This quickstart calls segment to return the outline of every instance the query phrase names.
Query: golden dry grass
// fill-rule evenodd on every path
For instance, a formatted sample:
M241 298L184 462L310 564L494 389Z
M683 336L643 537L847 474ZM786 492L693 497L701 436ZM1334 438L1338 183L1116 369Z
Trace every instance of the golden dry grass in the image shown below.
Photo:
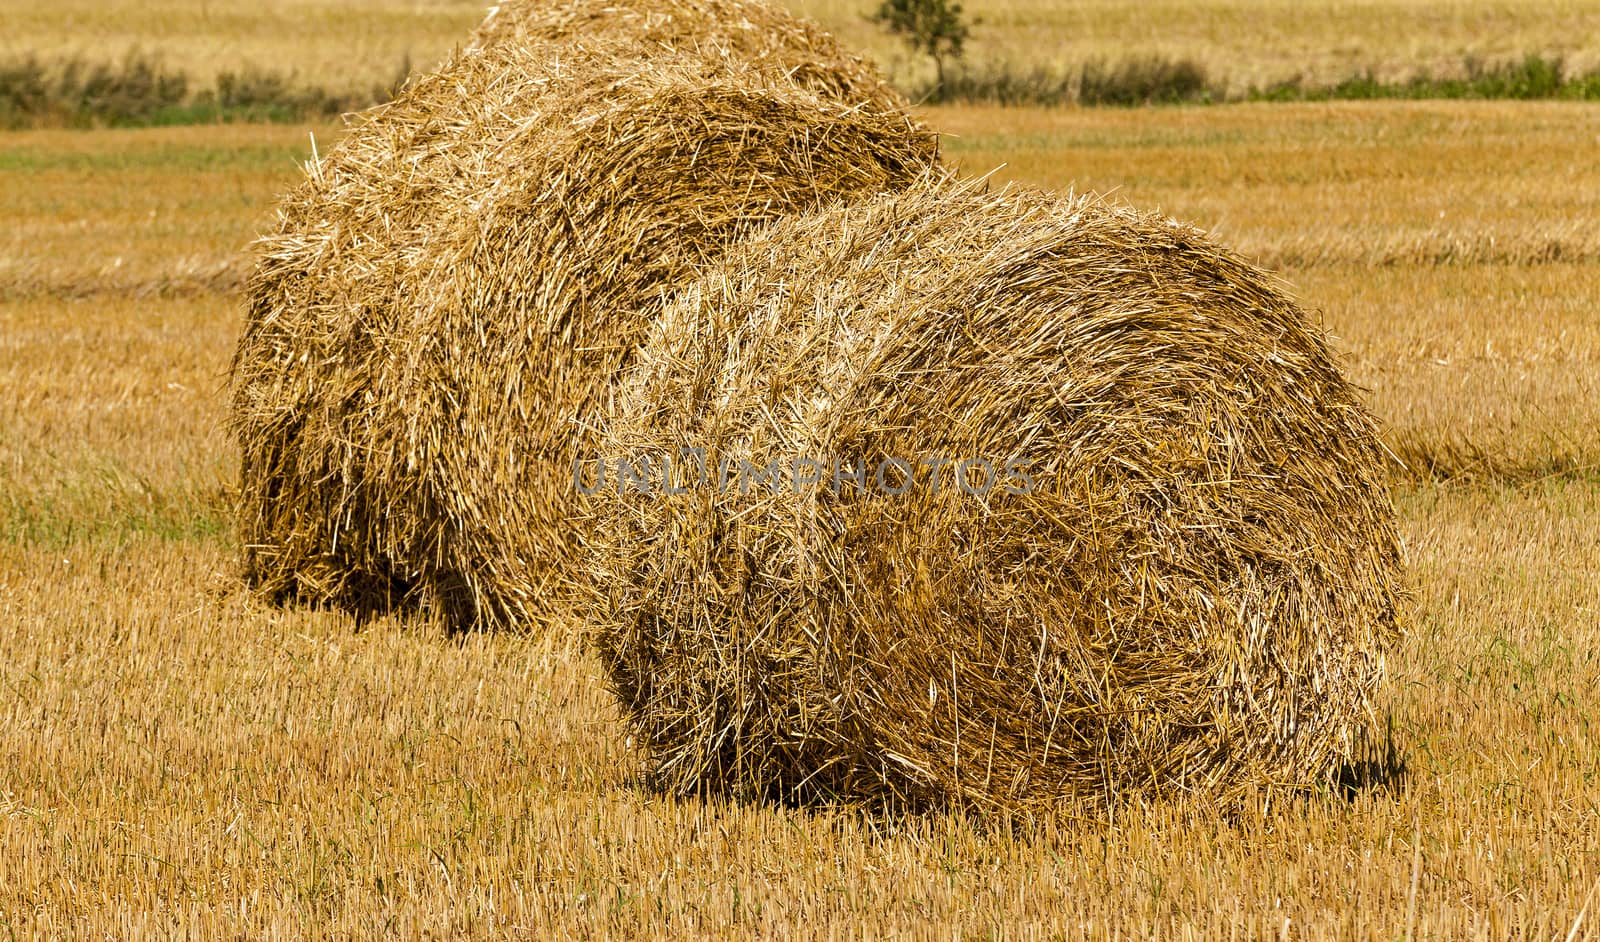
M215 490L236 471L221 430L223 372L241 321L236 299L197 288L188 298L139 297L115 283L80 301L53 290L20 298L9 273L0 299L0 934L121 938L459 936L1083 937L1566 938L1600 874L1600 480L1571 470L1539 482L1403 483L1397 493L1418 591L1412 632L1397 650L1380 704L1406 762L1405 780L1344 797L1314 796L1222 821L1202 808L1121 808L1113 821L985 833L957 817L888 822L852 814L658 799L634 785L635 761L593 660L564 633L451 639L426 624L269 609L241 596ZM1075 178L1210 225L1264 253L1305 233L1345 247L1287 271L1307 305L1323 309L1395 441L1446 442L1470 429L1520 477L1546 473L1569 438L1592 467L1600 376L1600 263L1399 262L1381 266L1347 248L1443 208L1513 235L1594 215L1591 167L1577 158L1594 138L1594 109L1449 105L1444 123L1415 128L1419 105L1066 113L937 111L929 122L997 136L957 156L968 167L1012 158L1012 174L1056 186ZM276 127L0 136L0 211L38 237L8 238L0 257L76 277L134 245L148 273L191 257L223 260L264 220L271 194L291 184L302 133ZM1340 202L1321 195L1372 162L1389 168ZM1372 143L1327 158L1351 125ZM1598 898L1573 938L1595 934ZM118 165L121 153L150 154L144 167ZM1070 118L1079 143L1051 137ZM167 228L145 232L152 209Z
M1556 474L1600 474L1600 318L1595 315L1600 294L1600 265L1592 264L1361 267L1340 265L1293 273L1301 294L1324 306L1326 321L1348 351L1351 378L1371 390L1371 400L1388 425L1388 443L1416 477L1530 479Z
M1106 111L956 107L931 110L929 124L948 130L944 151L967 172L1102 192L1197 223L1286 277L1309 307L1318 308L1350 357L1351 378L1371 389L1374 409L1390 424L1389 444L1419 476L1491 475L1528 477L1600 466L1600 320L1593 315L1600 282L1600 184L1600 107L1552 103L1431 102Z
M1596 735L1600 499L1593 485L1565 483L1529 491L1416 491L1403 498L1422 591L1417 628L1394 660L1395 679L1384 702L1409 765L1404 785L1347 799L1333 795L1248 811L1231 823L1199 809L1123 808L1114 822L984 834L956 817L879 824L851 814L656 799L632 784L630 752L593 662L564 632L543 636L475 635L454 641L422 625L380 621L360 631L344 617L261 608L227 589L234 548L216 539L169 540L131 532L59 546L0 544L0 717L0 926L50 935L307 937L672 936L695 933L803 938L1073 935L1143 937L1277 936L1286 921L1294 938L1400 938L1413 911L1418 937L1559 938L1599 876Z
M930 124L946 132L946 156L971 174L1000 169L997 177L1101 192L1193 222L1269 267L1292 268L1346 261L1372 265L1600 258L1600 233L1592 223L1600 214L1600 109L1589 103L1437 102L1340 102L1289 107L1274 104L1127 110L1006 108L963 106L930 109Z
M94 533L155 532L176 536L225 530L221 491L235 479L237 461L218 422L224 360L217 359L238 333L226 300L213 295L197 299L142 301L118 298L73 302L45 298L0 303L0 540L64 545Z
M491 5L485 0L414 0L405 4L378 0L284 0L268 3L239 0L157 0L147 3L105 3L98 0L10 0L6 10L6 37L0 41L0 55L19 56L34 53L44 58L80 57L91 62L118 59L133 48L151 54L206 84L216 73L252 68L294 73L300 81L333 89L362 88L392 82L408 58L415 67L431 67L463 39Z
M273 200L290 185L301 161L309 158L311 136L329 143L338 132L336 127L240 126L168 128L155 133L111 130L87 134L75 131L43 131L6 135L0 149L0 172L8 183L4 203L6 224L0 231L0 297L26 295L160 294L240 285L247 267L241 251L271 219Z

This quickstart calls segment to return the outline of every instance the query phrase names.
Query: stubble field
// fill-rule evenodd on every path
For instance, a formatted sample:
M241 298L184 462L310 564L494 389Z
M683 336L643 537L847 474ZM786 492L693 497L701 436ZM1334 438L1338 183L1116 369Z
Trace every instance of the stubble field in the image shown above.
M222 429L224 372L239 326L240 252L311 150L306 128L250 126L0 134L0 593L0 934L100 938L645 937L1574 938L1600 933L1600 243L1600 107L1482 102L1256 106L1118 111L945 108L925 112L965 172L1098 192L1199 223L1280 274L1323 319L1387 427L1416 594L1379 708L1395 751L1355 787L1252 808L1227 821L1205 808L1121 806L1112 820L982 824L951 816L890 821L839 808L807 811L661 799L635 782L636 756L577 632L451 638L429 623L394 618L358 626L342 615L265 607L238 590L226 505L234 458Z
M1382 81L1403 80L1417 74L1458 74L1468 60L1491 64L1534 54L1559 60L1578 73L1600 68L1600 6L1591 0L1210 0L1156 0L1135 4L1111 0L967 0L966 15L976 21L966 57L975 69L1004 66L1057 71L1097 61L1156 57L1191 60L1233 91L1299 77L1315 82L1337 81L1369 70ZM154 54L203 81L221 71L256 68L282 71L337 90L390 82L405 63L426 69L454 48L492 5L488 0L280 0L149 0L139 3L96 0L9 0L0 54L111 60L134 50ZM816 20L848 44L875 59L892 78L915 86L931 77L932 67L867 20L876 0L788 0L783 6Z

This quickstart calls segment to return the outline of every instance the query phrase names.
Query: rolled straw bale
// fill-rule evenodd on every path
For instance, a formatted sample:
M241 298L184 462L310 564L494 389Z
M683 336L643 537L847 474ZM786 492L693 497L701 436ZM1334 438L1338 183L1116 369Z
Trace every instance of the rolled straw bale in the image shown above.
M506 0L493 8L472 37L472 47L486 47L507 41L521 44L604 40L632 43L645 58L665 50L737 62L744 67L786 76L822 96L849 103L871 103L884 110L904 110L906 103L868 62L846 51L835 38L812 23L758 0Z
M1015 812L1122 793L1234 795L1265 785L1319 781L1349 749L1396 633L1400 549L1373 420L1306 315L1266 276L1185 226L1088 201L1013 190L990 195L943 183L783 221L746 243L667 306L618 387L617 406L592 465L609 464L606 488L596 495L592 564L599 606L595 642L662 786L677 793L723 792L785 800L844 799L899 806L950 804Z
M901 112L819 96L782 74L662 50L640 59L636 42L501 43L464 52L368 116L308 170L308 178L282 202L278 231L259 241L245 330L233 363L233 430L242 447L240 518L249 580L267 594L367 610L416 601L432 607L457 626L529 625L555 616L551 591L572 564L571 457L614 375L668 290L754 226L781 215L904 185L936 162L936 141Z

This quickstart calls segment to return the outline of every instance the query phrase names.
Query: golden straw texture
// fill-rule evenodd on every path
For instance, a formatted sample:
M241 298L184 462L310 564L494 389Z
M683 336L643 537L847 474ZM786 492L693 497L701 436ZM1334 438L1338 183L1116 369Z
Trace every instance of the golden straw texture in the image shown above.
M841 799L900 807L940 805L1023 812L1128 793L1236 796L1253 788L1324 781L1363 722L1396 627L1401 553L1373 421L1303 312L1262 274L1187 227L1084 200L1013 191L990 194L936 180L920 188L777 223L673 300L630 368L585 486L605 463L591 555L600 620L594 639L663 787L678 793L722 792L787 800Z
M598 37L631 43L642 57L650 57L666 50L739 63L741 67L784 76L826 98L848 103L870 103L882 110L905 110L906 103L867 61L847 52L833 37L810 22L760 2L748 0L508 0L493 8L473 36L471 46L481 48L509 42L523 44L594 40Z
M937 162L936 140L900 111L823 96L781 71L656 46L644 57L637 37L564 42L502 41L469 49L363 119L282 203L278 231L258 242L245 331L234 361L232 427L243 451L240 511L248 579L268 595L369 610L422 602L459 627L530 626L562 615L554 594L574 564L570 464L613 378L668 291L754 227L785 214L906 185Z

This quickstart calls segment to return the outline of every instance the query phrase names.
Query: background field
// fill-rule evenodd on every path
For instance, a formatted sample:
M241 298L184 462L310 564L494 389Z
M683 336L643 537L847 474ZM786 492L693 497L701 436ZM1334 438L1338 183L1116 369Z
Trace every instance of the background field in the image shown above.
M1114 0L967 0L967 15L977 19L967 57L976 69L999 65L1055 71L1094 61L1161 57L1193 60L1234 90L1299 77L1316 82L1334 81L1370 70L1381 80L1398 80L1421 74L1458 74L1469 57L1491 64L1534 54L1563 60L1570 71L1600 69L1600 4L1590 0L1232 0L1125 2ZM302 80L337 90L390 82L405 63L427 68L454 47L492 5L488 0L277 0L151 0L141 3L94 0L8 0L0 56L77 56L96 61L122 56L135 49L154 54L204 80L219 71L250 68L291 70ZM920 85L932 69L864 18L876 0L790 0L787 7L818 20L855 48L871 54L896 81Z
M1114 820L987 828L953 817L886 822L844 810L804 811L661 800L636 785L634 757L592 661L573 634L447 638L429 624L394 619L358 627L342 615L266 608L237 591L225 505L235 461L221 428L223 375L239 325L240 252L309 153L309 130L325 148L337 129L258 126L0 134L0 513L0 935L125 937L492 936L1050 937L1565 938L1600 880L1600 176L1600 106L1448 102L1130 110L928 109L966 172L1089 190L1200 223L1279 272L1324 320L1386 425L1416 588L1411 624L1380 706L1404 774L1222 819L1202 808L1126 806ZM1154 7L1136 20L1105 3L1072 7L1114 33L1089 52L1180 40L1245 68L1271 69L1287 35L1334 58L1349 50L1402 64L1463 43L1588 42L1596 9L1525 4L1328 4L1296 17L1285 3ZM477 17L462 4L339 4L281 4L266 12L227 0L181 7L218 25L168 45L147 7L23 1L10 43L140 42L213 64L293 49L305 67L363 68L348 53L435 55ZM1079 36L1078 22L1019 1L983 13L995 26ZM865 40L845 4L812 6ZM1573 938L1597 934L1597 898ZM218 47L250 26L260 46Z

